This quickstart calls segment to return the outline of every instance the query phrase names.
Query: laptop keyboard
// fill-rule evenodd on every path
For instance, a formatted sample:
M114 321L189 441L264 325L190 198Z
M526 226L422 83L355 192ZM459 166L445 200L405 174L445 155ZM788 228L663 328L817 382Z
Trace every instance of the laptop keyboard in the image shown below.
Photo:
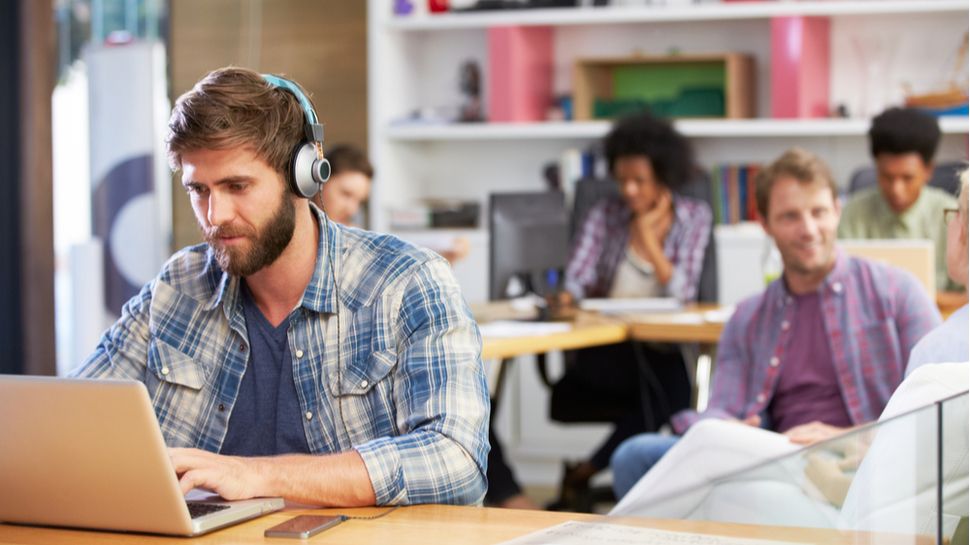
M191 518L194 519L216 512L227 509L230 507L229 505L208 503L190 502L186 502Z

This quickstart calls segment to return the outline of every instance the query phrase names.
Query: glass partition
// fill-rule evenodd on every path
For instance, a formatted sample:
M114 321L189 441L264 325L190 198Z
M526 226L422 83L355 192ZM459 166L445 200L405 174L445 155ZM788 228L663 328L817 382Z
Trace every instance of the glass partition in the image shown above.
M729 421L700 421L623 499L610 515L694 520L830 530L835 543L966 543L968 498L968 394L964 393L857 429L836 438L801 449L789 443L784 436Z
M938 502L942 506L941 533L940 539L945 543L948 539L951 545L968 545L968 505L970 501L968 497L968 459L970 455L970 433L968 395L966 394L949 399L940 404L942 447L939 466L941 474L937 478L943 483L939 490Z

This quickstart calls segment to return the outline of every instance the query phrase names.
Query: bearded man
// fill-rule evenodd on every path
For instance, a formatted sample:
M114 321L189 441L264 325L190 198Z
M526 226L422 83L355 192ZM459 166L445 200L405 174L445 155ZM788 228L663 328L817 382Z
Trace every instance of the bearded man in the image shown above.
M103 335L97 348L75 374L80 377L133 379L145 383L183 491L202 487L230 500L277 495L294 502L331 506L481 502L486 488L488 397L481 357L481 338L447 262L438 255L393 238L339 225L309 201L326 179L326 161L320 155L323 134L310 101L295 82L235 67L210 72L175 103L166 144L174 171L179 171L206 243L180 250L123 310L121 318Z

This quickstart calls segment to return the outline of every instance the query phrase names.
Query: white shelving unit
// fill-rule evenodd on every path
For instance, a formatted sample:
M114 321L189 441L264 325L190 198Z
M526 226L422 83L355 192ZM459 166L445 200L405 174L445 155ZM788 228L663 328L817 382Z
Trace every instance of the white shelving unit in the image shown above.
M410 31L485 28L492 26L515 25L527 26L544 25L556 26L604 24L635 24L665 22L718 21L741 19L761 19L786 16L829 16L881 14L917 14L966 11L968 5L962 0L874 0L830 1L806 1L711 3L684 6L626 7L587 7L572 9L540 9L434 14L389 19L386 24L387 29Z
M602 138L609 131L610 123L605 121L587 122L501 123L466 124L400 124L387 127L385 134L389 140L401 142L520 140L552 140L593 139ZM696 138L733 137L756 138L852 136L865 136L869 127L868 120L854 119L788 120L776 119L753 119L747 120L679 120L674 124L683 135ZM947 117L941 119L941 128L944 134L966 134L970 125L967 118Z
M370 212L373 229L389 231L388 208L406 206L428 196L478 200L484 206L490 192L541 189L543 164L558 160L565 149L586 147L609 131L609 122L568 122L439 124L408 121L416 110L455 110L462 100L458 87L458 67L466 60L478 61L484 82L488 81L487 28L508 25L544 25L554 27L554 94L569 94L573 61L578 57L678 50L687 53L741 51L755 57L758 118L737 120L680 120L676 126L694 142L698 160L704 166L727 162L767 162L794 144L822 154L841 181L856 167L869 161L865 136L869 124L868 116L899 98L903 82L920 91L935 88L945 79L955 60L953 55L968 25L966 0L852 0L707 3L684 6L552 9L393 16L391 0L369 0L369 149L378 171ZM846 119L770 119L770 18L799 15L831 17L830 101L847 105L857 117ZM946 135L940 157L947 160L966 157L967 118L946 118L941 122ZM470 301L485 298L486 268L459 277ZM476 241L487 250L487 238L475 231ZM483 86L483 104L488 104L487 84Z
M388 208L404 207L425 197L442 197L475 200L482 204L481 228L459 232L471 240L471 255L454 269L469 301L481 301L486 295L488 242L486 206L489 193L504 191L534 191L543 189L542 166L559 160L566 149L581 149L600 139L610 129L607 122L581 122L438 124L407 122L415 110L456 108L463 100L458 89L458 68L465 60L477 61L482 70L483 104L488 104L487 29L494 26L539 25L554 27L554 94L569 94L574 59L678 51L685 54L736 51L753 55L756 65L757 118L741 120L679 120L675 125L693 142L698 162L705 167L722 163L769 162L790 146L802 146L823 156L843 184L853 168L870 162L866 137L870 115L899 100L903 83L922 93L937 87L950 76L956 51L967 29L967 0L853 0L704 3L680 7L542 9L394 17L391 0L368 0L369 149L377 174L370 206L372 229L389 231ZM771 17L800 16L830 16L830 101L848 106L852 119L770 120L770 73ZM498 424L521 481L553 485L558 477L558 459L582 457L606 431L603 426L557 426L546 423L547 398L530 365L517 366ZM945 160L966 159L968 120L964 117L942 119L944 138L938 158ZM427 232L397 233L416 242L439 235Z

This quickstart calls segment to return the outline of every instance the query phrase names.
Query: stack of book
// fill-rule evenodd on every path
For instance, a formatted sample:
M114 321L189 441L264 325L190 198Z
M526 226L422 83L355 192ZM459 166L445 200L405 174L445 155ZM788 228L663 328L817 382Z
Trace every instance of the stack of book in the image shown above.
M711 169L712 199L712 207L716 224L733 224L745 221L755 221L757 217L757 210L755 194L755 180L761 167L757 164L742 164L740 165L716 165Z

